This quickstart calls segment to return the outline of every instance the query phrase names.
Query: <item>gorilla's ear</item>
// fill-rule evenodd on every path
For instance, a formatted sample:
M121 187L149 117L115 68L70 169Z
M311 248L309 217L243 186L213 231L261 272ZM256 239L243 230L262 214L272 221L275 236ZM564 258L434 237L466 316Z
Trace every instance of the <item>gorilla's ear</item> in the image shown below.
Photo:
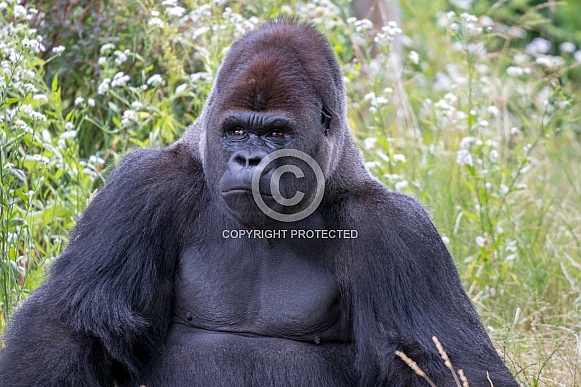
M322 107L321 120L321 125L325 135L327 135L330 128L330 124L332 117L332 113L324 106Z

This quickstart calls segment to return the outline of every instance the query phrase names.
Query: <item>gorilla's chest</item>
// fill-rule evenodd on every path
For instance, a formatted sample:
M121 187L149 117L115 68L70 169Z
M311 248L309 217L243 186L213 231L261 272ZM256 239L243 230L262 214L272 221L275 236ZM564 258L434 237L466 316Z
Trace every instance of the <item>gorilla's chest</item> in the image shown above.
M245 240L225 239L218 245L207 244L202 247L190 247L182 253L176 279L174 313L174 319L187 325L217 331L305 340L338 339L335 335L335 327L340 318L338 288L332 275L328 270L314 263L316 257L305 256L309 250L286 249L283 243L269 246L264 240Z

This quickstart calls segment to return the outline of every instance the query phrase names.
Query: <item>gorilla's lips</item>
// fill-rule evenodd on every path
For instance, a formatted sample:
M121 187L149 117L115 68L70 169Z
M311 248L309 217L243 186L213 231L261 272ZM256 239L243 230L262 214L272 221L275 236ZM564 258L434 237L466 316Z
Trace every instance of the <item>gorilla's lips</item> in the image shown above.
M249 186L237 186L231 188L223 189L221 192L221 196L224 198L235 195L253 194L253 189ZM268 197L272 197L272 195L268 193L263 192L259 192L261 196Z

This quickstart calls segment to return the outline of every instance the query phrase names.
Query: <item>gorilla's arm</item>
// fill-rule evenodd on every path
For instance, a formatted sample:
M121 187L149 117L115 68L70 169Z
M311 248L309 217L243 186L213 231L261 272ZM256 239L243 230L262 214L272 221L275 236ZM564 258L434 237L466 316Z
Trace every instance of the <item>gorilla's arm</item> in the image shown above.
M471 386L490 386L486 374L487 370L495 386L517 386L516 382L498 355L462 286L456 267L441 238L424 209L415 199L401 194L387 192L381 187L376 187L358 201L368 207L364 222L355 220L354 224L361 224L358 239L353 240L353 260L351 268L354 332L358 352L356 366L361 373L364 385L383 384L387 380L389 385L398 386L428 385L394 354L398 349L415 361L438 386L455 386L451 372L446 368L432 340L433 335L439 338L455 369L463 369Z
M184 229L195 216L195 208L202 182L201 170L179 143L171 148L140 151L127 155L109 182L97 195L73 230L69 245L51 267L49 278L15 314L7 333L5 350L0 354L0 385L92 385L112 385L113 380L128 381L135 377L164 340L170 319L174 268Z

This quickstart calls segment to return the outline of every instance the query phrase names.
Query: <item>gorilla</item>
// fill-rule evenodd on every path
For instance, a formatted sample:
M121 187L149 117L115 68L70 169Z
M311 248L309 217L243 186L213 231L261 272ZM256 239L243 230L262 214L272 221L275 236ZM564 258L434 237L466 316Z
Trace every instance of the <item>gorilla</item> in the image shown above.
M428 384L395 354L405 352L437 386L457 386L454 377L441 358L431 338L438 337L456 370L461 368L472 386L519 386L495 350L460 282L459 274L439 234L418 200L389 190L367 172L349 130L345 110L345 95L340 67L325 38L312 26L289 17L271 20L232 45L220 69L203 111L181 139L167 148L140 150L127 155L74 227L67 248L52 265L46 282L14 313L5 336L6 344L0 355L0 386L424 386Z

